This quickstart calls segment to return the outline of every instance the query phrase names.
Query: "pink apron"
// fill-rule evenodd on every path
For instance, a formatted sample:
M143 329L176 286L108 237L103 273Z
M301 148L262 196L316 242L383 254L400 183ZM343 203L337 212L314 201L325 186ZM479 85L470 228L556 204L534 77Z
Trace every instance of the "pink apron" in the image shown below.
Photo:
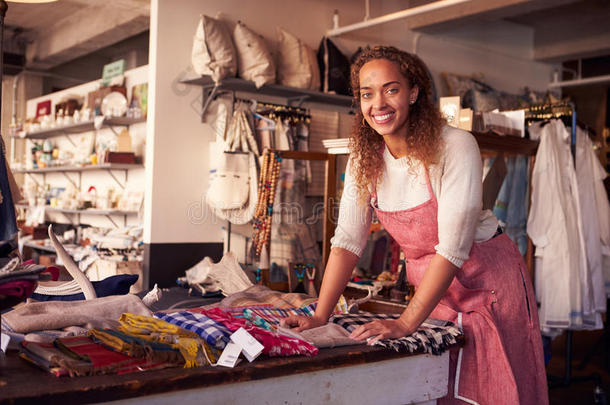
M466 337L464 348L450 352L449 394L440 400L438 404L465 403L485 405L548 404L548 394L539 324L535 298L527 270L517 247L504 233L485 242L473 244L469 258L458 272L444 296L432 313L431 317L455 322L462 327ZM375 190L371 202L381 223L401 247L407 260L407 274L409 282L417 287L420 283L431 259L436 254L435 247L438 243L438 225L437 220L438 204L426 171L426 178L430 199L415 207L405 210L388 212L378 209Z

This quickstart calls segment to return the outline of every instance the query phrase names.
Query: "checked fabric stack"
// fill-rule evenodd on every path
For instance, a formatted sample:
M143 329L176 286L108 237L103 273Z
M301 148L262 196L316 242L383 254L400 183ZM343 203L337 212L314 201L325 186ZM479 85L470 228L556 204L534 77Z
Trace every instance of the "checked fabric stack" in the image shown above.
M457 338L462 336L462 331L451 322L428 318L420 326L416 332L411 335L402 338L392 339L384 339L375 342L375 345L392 349L398 352L405 352L416 353L420 352L438 355L442 354L448 347L457 343ZM336 323L350 332L360 325L376 320L398 319L400 315L380 314L375 314L364 312L356 314L351 314L335 315L331 317L330 322Z

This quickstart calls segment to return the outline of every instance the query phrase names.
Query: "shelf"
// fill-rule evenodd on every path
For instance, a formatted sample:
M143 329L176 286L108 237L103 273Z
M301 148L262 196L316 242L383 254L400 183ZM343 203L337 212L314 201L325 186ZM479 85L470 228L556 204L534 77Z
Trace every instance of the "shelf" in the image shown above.
M24 242L24 246L26 247L52 253L56 253L56 252L55 248L51 246L41 245L38 244L32 241L26 241L28 242Z
M94 130L94 120L83 122L81 122L74 124L26 133L25 137L14 136L12 137L23 139L45 139L59 135L80 133ZM146 121L146 118L140 118L136 119L123 117L104 118L102 126L106 127L119 126L128 126Z
M98 215L108 216L111 215L120 215L124 216L133 215L137 215L139 211L126 211L114 209L109 210L95 209L63 209L49 206L45 206L45 212L56 212L68 214L75 214ZM31 207L26 204L15 204L16 207L21 208L25 208L27 209Z
M503 152L507 154L518 154L530 156L534 156L536 154L539 142L524 138L512 136L502 136L492 132L483 133L477 132L472 132L481 150L490 151ZM332 154L349 154L349 149L346 147L334 146L332 147L327 147L327 153Z
M524 138L513 136L503 136L490 132L484 133L476 132L472 132L476 139L480 149L488 151L501 151L507 154L518 154L532 156L536 154L539 142Z
M84 171L107 170L127 170L132 169L143 168L144 166L140 164L131 164L109 163L96 165L74 166L57 166L44 168L34 169L16 169L12 171L15 173L38 173L61 172L79 172Z
M259 96L277 97L287 99L290 104L295 103L299 105L303 103L310 103L323 104L329 106L340 107L347 110L351 110L352 106L352 97L311 90L301 89L274 84L268 84L264 85L260 88L256 88L255 84L251 81L237 78L229 78L223 79L217 86L209 76L202 76L200 77L182 80L181 83L202 86L204 89L204 107L201 112L203 116L208 103L206 89L212 91L208 96L213 98L220 91L227 91L240 92L252 94Z

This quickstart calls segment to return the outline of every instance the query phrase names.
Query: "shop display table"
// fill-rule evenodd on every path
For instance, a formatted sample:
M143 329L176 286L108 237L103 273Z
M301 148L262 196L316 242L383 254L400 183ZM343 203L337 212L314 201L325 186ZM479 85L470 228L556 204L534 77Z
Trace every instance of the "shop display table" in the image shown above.
M66 377L58 378L25 362L14 351L4 355L0 353L0 403L59 403L64 404L115 401L126 403L166 404L170 403L191 404L224 404L229 403L268 404L407 404L432 404L447 393L449 366L449 352L439 356L424 354L407 354L370 346L360 345L321 350L317 356L305 357L259 358L252 363L242 360L235 368L211 367L188 369L176 368L127 374L70 378Z

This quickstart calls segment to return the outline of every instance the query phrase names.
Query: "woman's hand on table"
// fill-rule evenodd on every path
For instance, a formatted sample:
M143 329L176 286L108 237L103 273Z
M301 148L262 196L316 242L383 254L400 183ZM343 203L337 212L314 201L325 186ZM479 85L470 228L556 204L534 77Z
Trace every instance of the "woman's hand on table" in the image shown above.
M314 317L292 315L281 320L280 326L294 328L298 332L309 329L325 325L327 321L320 318Z
M395 320L377 320L359 326L353 330L349 337L356 340L367 340L367 344L371 345L378 340L392 338L400 338L409 335L415 331L410 327L401 319L397 319Z

